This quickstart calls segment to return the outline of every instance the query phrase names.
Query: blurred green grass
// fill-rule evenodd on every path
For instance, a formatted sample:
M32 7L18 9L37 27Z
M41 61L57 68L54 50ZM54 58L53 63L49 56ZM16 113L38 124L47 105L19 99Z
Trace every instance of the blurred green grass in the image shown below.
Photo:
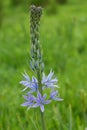
M58 10L56 14L52 15L46 14L46 9L44 9L44 13L41 21L40 30L40 38L43 54L45 65L45 73L49 73L51 67L54 70L59 80L59 85L60 87L59 92L61 97L64 98L64 101L60 103L52 103L45 107L45 118L48 129L49 130L84 130L87 126L87 80L86 76L87 70L87 13L87 4L81 5L74 5L58 6ZM37 109L33 109L26 113L26 108L22 108L19 104L23 103L22 92L21 93L22 88L19 84L19 82L22 78L21 73L27 71L30 76L33 74L29 67L29 53L30 47L29 24L29 13L25 13L24 8L18 6L17 8L13 8L6 11L6 15L4 19L2 28L0 30L0 93L0 130L41 130L39 110Z

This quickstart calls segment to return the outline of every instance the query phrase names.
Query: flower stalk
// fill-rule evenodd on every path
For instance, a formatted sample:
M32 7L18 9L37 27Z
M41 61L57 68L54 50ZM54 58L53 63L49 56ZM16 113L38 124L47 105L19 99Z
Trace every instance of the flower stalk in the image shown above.
M33 108L40 107L41 118L42 126L42 130L46 130L45 122L44 117L44 106L47 104L51 103L52 100L56 101L60 101L64 100L58 97L58 92L55 88L59 87L57 85L58 80L54 76L54 72L51 70L49 74L46 76L44 72L44 64L42 59L42 55L40 46L39 35L39 28L40 20L42 13L42 9L41 7L37 7L33 5L30 8L30 26L31 42L31 46L30 57L31 55L30 66L32 70L33 70L37 77L32 76L32 80L27 73L24 73L23 76L24 80L20 81L20 85L21 84L26 87L22 90L25 91L27 88L28 90L27 94L28 95L24 96L25 101L26 99L25 103L21 104L23 106L27 106L29 111L30 108ZM48 91L49 91L49 94L47 96L47 92ZM44 90L48 90L47 91L46 91Z
M42 95L43 95L42 87L41 80L41 76L39 71L37 72L38 82L39 90ZM44 117L44 113L41 111L40 110L41 116L42 128L42 130L46 130L46 127Z
M42 9L41 7L37 7L33 5L32 7L31 5L30 12L31 10L30 19L30 25L31 23L30 27L31 39L31 46L32 44L31 53L31 69L32 67L35 72L36 72L37 76L38 84L38 88L42 96L43 96L42 88L41 79L42 75L43 67L42 57L40 48L39 35L39 28L40 20L42 13ZM41 116L42 130L46 130L46 128L44 118L44 114L41 110L40 113L41 111Z

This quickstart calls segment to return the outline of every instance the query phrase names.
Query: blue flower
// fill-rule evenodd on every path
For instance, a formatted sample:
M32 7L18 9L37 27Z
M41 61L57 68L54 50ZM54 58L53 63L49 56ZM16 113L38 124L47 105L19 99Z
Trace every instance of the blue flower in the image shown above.
M62 101L64 99L59 98L58 95L58 91L53 91L52 93L51 91L50 98L50 99L58 101Z
M30 86L31 90L28 92L32 93L33 92L37 92L38 88L38 83L37 79L33 76L32 78L31 87Z
M52 100L60 101L64 100L58 97L58 91L54 90L54 88L58 86L57 85L58 80L55 78L53 78L54 72L52 72L52 69L49 74L47 75L49 76L45 76L44 72L42 76L42 82L41 80L42 85L42 89L47 88L51 88L51 91L49 100L46 100L46 94L44 94L42 95L39 91L38 84L38 80L33 76L31 81L30 78L26 73L24 75L23 73L24 80L19 83L25 86L25 89L24 87L23 91L27 89L27 88L31 89L28 91L28 95L23 97L25 98L24 99L27 101L21 105L23 106L27 106L29 108L27 109L33 108L40 107L41 111L44 112L44 106L45 104L49 104ZM32 96L34 95L30 94L34 92L36 92L37 96L38 97Z
M24 99L27 101L24 103L20 105L22 106L27 106L29 110L32 106L33 106L36 99L34 96L28 93L28 95L23 97L25 98Z
M44 104L48 104L52 101L48 100L44 100L46 99L46 94L43 95L43 97L39 91L38 90L37 99L36 97L36 102L33 106L33 107L37 107L40 106L41 111L44 112Z
M57 82L58 82L57 78L53 78L54 72L52 72L52 69L49 74L47 75L49 76L45 76L44 72L42 76L42 79L43 89L44 87L51 88L57 87Z
M24 80L19 82L21 83L20 84L24 85L26 87L22 90L24 91L28 88L30 88L30 92L29 90L30 93L35 92L38 90L38 82L37 80L33 75L32 80L33 81L30 81L30 77L25 73L24 75L23 73Z

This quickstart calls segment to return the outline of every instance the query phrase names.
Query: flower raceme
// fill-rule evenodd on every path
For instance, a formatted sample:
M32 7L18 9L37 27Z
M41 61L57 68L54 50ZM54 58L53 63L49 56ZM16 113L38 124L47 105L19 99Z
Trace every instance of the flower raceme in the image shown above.
M33 76L31 80L29 76L27 73L22 74L24 79L19 83L22 84L25 88L24 87L23 91L28 90L28 91L25 97L24 95L25 103L22 104L22 106L25 106L29 108L33 108L40 107L41 112L44 112L44 106L45 104L49 104L52 100L58 101L62 101L64 99L59 98L58 95L58 91L54 89L56 89L57 85L58 81L57 78L54 77L54 72L51 70L49 74L46 76L44 72L44 65L41 50L41 45L39 39L39 29L40 21L42 13L42 9L41 7L37 7L34 5L33 4L30 8L30 35L31 43L30 58L30 66L32 70L33 70L37 77L37 78ZM49 89L50 94L45 93L45 89L46 90ZM43 130L45 130L44 127Z
M25 91L26 89L30 89L29 90L27 94L27 96L24 96L24 99L27 101L21 105L23 106L27 106L29 108L27 109L32 108L40 107L41 111L44 112L44 106L45 104L49 104L52 100L60 101L64 100L58 97L58 91L55 90L55 87L57 87L57 82L58 82L57 78L53 78L54 74L54 72L52 72L52 69L49 74L47 75L49 76L45 76L44 72L42 75L41 85L42 83L42 88L43 90L47 88L50 88L50 92L51 90L49 97L48 95L48 100L46 100L46 94L42 95L39 90L38 84L38 80L33 76L31 81L30 78L27 73L23 74L24 80L19 83L23 85L26 87L22 90ZM37 97L33 96L36 94L34 93L37 93Z

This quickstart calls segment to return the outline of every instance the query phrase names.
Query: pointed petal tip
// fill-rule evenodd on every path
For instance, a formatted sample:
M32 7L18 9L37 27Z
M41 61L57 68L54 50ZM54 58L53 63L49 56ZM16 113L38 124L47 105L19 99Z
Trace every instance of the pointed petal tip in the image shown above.
M65 99L60 98L56 99L59 101L63 101Z
M42 105L40 106L41 112L44 112L44 106Z

